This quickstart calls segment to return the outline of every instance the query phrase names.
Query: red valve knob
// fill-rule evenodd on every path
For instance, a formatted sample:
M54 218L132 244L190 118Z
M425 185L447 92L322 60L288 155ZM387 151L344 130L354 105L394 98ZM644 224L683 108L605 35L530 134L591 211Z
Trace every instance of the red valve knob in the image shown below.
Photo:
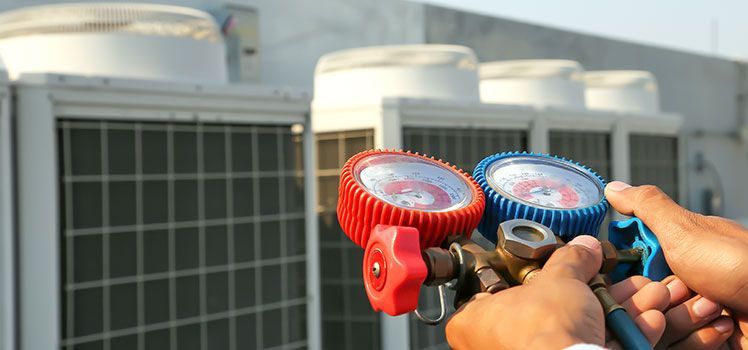
M399 315L415 310L418 305L420 287L427 276L427 267L421 255L418 230L411 227L378 225L373 228L368 241L363 261L363 273L366 291L372 307L376 311L382 311L393 316Z

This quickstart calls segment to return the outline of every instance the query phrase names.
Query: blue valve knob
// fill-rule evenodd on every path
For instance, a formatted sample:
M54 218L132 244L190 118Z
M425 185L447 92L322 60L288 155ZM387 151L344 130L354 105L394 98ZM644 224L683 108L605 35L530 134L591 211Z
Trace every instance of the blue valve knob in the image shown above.
M661 247L655 235L639 218L634 217L624 221L615 221L610 223L609 228L609 240L617 249L626 250L633 249L640 250L642 256L641 263L622 263L617 266L614 272L610 274L611 279L615 282L622 280L630 276L637 275L642 275L654 281L660 281L672 273L666 261Z

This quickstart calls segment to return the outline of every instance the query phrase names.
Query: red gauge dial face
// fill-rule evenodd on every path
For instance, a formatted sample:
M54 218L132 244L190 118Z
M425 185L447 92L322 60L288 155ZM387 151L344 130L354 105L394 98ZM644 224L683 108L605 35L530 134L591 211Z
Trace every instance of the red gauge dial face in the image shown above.
M377 154L363 159L355 164L354 173L358 182L369 192L385 202L404 208L425 211L432 211L436 212L454 210L467 206L473 198L469 186L464 179L452 169L438 163L417 157L403 154Z
M383 193L396 203L404 207L422 210L429 210L433 208L449 208L452 204L452 200L449 194L442 188L436 185L415 180L405 180L387 183L382 187Z
M554 209L572 209L588 207L596 204L602 200L603 194L602 184L590 171L574 164L551 158L525 157L515 157L499 160L489 166L486 177L490 186L509 199L533 206Z

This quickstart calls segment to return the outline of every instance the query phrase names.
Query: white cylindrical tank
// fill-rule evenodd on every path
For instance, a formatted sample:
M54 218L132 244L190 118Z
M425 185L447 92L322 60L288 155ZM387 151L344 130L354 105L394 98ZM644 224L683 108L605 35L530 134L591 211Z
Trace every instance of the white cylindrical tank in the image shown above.
M396 45L392 46L366 47L335 52L322 56L316 66L314 82L314 106L340 106L379 103L383 97L400 97L446 99L479 102L477 66L476 56L470 48L451 45Z
M24 73L38 73L42 72L84 75L98 75L129 78L221 83L227 81L224 45L222 35L213 17L202 11L184 7L149 4L117 3L75 3L28 7L0 14L0 58L13 79Z
M555 107L580 110L585 108L584 95L584 86L582 80L583 69L578 62L569 60L547 60L519 60L499 61L482 63L479 67L481 100L486 103L517 104L530 105L538 107Z
M588 109L605 110L646 114L658 114L660 110L657 84L654 76L650 72L634 70L612 70L610 71L592 71L585 73L584 78L586 86L586 101Z

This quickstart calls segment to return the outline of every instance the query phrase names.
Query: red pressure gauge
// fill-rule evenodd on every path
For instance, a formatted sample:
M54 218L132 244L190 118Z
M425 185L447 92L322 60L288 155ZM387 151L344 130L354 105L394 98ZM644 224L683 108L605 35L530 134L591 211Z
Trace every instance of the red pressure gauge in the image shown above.
M449 235L471 235L481 218L485 203L483 191L469 175L447 163L415 153L390 150L374 150L362 152L350 158L342 168L341 174L337 212L341 228L353 242L366 249L363 268L366 291L373 308L395 315L414 310L418 302L418 293L427 273L421 254L421 249L441 245Z

